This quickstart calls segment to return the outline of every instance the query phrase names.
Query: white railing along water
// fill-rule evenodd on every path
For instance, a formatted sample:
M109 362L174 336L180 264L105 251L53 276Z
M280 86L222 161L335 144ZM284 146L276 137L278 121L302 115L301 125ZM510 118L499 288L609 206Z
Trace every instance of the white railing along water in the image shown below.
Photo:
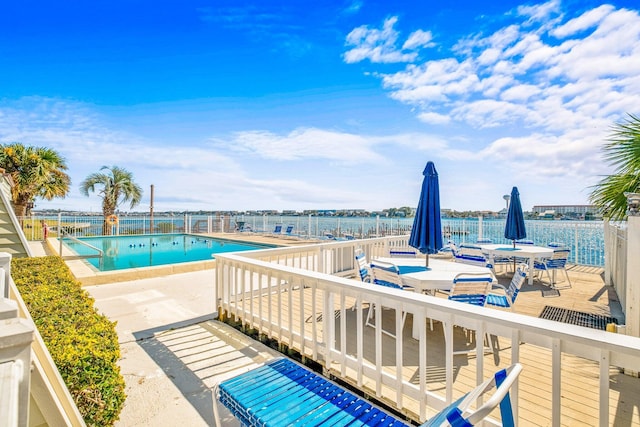
M55 224L51 231L52 238L58 227L77 237L107 234L121 235L167 233L204 233L233 232L241 223L255 233L272 233L277 225L281 225L283 230L288 226L293 226L292 234L299 239L318 239L330 234L340 239L406 235L410 233L414 218L351 217L295 216L270 215L258 216L199 215L195 214L173 215L143 215L123 214L118 216L117 223L111 224L105 229L105 219L100 215L67 216L63 215L26 217L21 219L26 237L31 240L40 238L40 220L45 219L50 225ZM561 242L571 249L569 262L583 265L604 266L604 252L603 223L599 221L570 221L526 220L527 238L532 240L538 245L545 245L551 242ZM506 243L504 236L504 220L480 218L442 218L442 225L445 243L450 240L457 244L464 243L474 243L481 238L490 238L493 243Z
M504 351L510 363L519 362L522 346L537 346L550 352L549 360L536 360L537 367L551 374L550 411L545 417L554 425L560 425L562 412L563 361L565 356L580 357L592 362L598 379L599 399L597 418L601 427L611 423L609 399L611 371L617 368L635 370L640 366L640 339L566 324L559 328L556 322L513 313L462 304L431 296L364 284L359 281L337 275L355 274L354 248L363 247L369 258L385 254L389 246L406 244L406 238L395 238L337 242L317 245L217 255L216 280L218 315L238 321L322 364L327 371L344 379L350 377L356 386L396 406L399 411L416 414L421 421L450 402L454 393L454 351L452 338L456 325L476 332L475 364L477 384L486 377L483 338L488 333L510 343ZM428 348L427 329L428 319L442 322L445 338L444 393L427 388L428 360L436 349ZM375 303L377 319L382 318L382 307L395 309L395 344L390 344L382 333L381 322L376 322L374 335L365 334L363 303ZM403 336L402 312L411 314L417 327L417 373L406 376L404 359L416 356L403 353L407 339ZM519 394L536 391L527 390L521 385L512 392L517 418ZM347 331L355 332L355 342L347 341Z

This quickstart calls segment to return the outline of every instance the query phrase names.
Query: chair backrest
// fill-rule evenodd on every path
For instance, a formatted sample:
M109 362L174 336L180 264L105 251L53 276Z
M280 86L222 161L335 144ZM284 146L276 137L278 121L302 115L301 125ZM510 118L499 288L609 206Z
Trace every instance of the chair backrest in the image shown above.
M389 256L393 258L400 258L398 257L407 258L416 258L417 256L417 252L415 249L411 248L391 248L389 251Z
M281 233L282 229L282 224L276 224L273 233Z
M548 247L553 248L563 248L567 245L561 242L551 242L547 244Z
M403 282L401 278L399 269L396 265L379 261L373 261L370 265L373 278L372 283L383 286L394 288L403 289Z
M527 239L524 239L520 240L516 240L515 243L521 245L534 245L534 241L532 240Z
M484 273L475 274L473 273L459 273L454 279L448 298L450 300L462 302L474 305L483 306L485 305L488 295L492 287L493 278L490 274Z
M364 282L371 282L371 277L368 262L367 264L366 256L364 252L361 248L356 248L354 252L355 256L355 260L356 260L360 278Z
M294 226L295 225L288 225L285 231L286 234L291 234L293 232Z
M529 267L526 263L520 263L517 267L514 275L506 291L507 298L508 298L511 305L515 302L519 292L526 279L528 273Z
M555 249L552 256L548 259L547 259L545 263L547 268L565 268L570 251L571 250L563 248L561 249Z
M479 246L468 244L461 244L454 253L454 259L458 262L485 267L492 268L491 260L484 254Z
M451 251L454 255L458 254L459 250L456 244L452 241L448 241L447 245L446 245Z

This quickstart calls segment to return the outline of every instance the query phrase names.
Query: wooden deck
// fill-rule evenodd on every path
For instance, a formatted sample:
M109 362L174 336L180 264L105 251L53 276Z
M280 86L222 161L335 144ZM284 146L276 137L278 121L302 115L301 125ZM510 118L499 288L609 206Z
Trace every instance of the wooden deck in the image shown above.
M543 290L549 289L536 281L532 286L524 284L515 306L516 312L538 317L545 306L559 307L607 316L621 317L621 312L615 292L604 285L601 269L571 266L569 272L573 287L561 290L559 296L543 297ZM587 425L598 425L599 386L598 381L599 366L591 361L564 354L562 358L562 413L561 424L566 426ZM520 378L519 407L520 426L551 426L551 374L546 367L551 366L551 354L549 350L524 343L520 349L520 362L525 366ZM640 426L640 379L620 372L613 367L610 371L610 426ZM427 352L427 389L443 395L445 387L444 335L442 325L436 322L433 331L428 331ZM454 356L455 385L454 398L475 387L476 358L474 353ZM403 335L404 348L403 377L415 383L418 377L418 341L411 339L411 316L408 316ZM484 359L485 372L488 374L511 363L510 341L502 338L490 337L493 354L487 354ZM456 328L454 340L454 350L471 349L475 347L473 332ZM387 335L383 337L390 344L383 349L383 365L395 370L395 340ZM374 364L375 354L371 344L374 338L374 328L365 328L363 340L365 353L363 358ZM271 298L272 310L287 312L291 295L281 299ZM352 385L357 386L355 373L347 371L345 376L335 369L330 368L330 374ZM356 353L355 328L347 328L347 350L351 355ZM396 398L396 390L383 390L382 403L394 407ZM418 419L417 412L418 404L405 401L405 415L414 420ZM305 313L321 312L321 307L311 307L311 298L304 298ZM393 325L393 312L386 310L383 327L391 329ZM347 310L347 324L356 324L357 310ZM298 313L300 308L297 296L293 296L291 304ZM509 283L510 275L501 275L498 280L505 285ZM366 382L362 388L369 394L373 393ZM265 296L262 303L266 310L268 302ZM304 328L311 328L311 322L307 322ZM311 356L304 349L302 355ZM340 311L336 311L336 317L340 317ZM339 334L335 342L340 343ZM558 323L559 329L564 324Z

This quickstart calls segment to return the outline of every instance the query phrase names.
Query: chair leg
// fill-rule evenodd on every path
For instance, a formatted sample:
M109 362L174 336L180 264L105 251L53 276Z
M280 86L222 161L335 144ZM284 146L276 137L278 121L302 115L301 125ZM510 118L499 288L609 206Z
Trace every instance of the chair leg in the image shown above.
M365 326L376 327L376 326L375 322L371 322L371 320L375 318L375 313L372 314L372 311L375 310L375 305L371 302L368 309L367 317L365 321ZM384 329L381 324L381 332L393 338L396 338L396 335ZM402 326L404 329L404 325L406 321L406 317L407 313L405 312L404 311L402 318Z
M568 272L564 268L560 270L562 270L565 276L565 277L567 284L563 286L560 287L556 285L555 280L552 286L555 289L568 289L572 287L568 274ZM554 279L555 277L556 271L561 269L559 269L554 269Z

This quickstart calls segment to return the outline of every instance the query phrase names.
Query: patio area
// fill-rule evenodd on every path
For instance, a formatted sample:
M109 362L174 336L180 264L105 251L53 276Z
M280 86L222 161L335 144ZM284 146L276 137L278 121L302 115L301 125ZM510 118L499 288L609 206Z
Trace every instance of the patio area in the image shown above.
M118 426L155 425L161 420L189 420L189 425L213 425L213 399L210 389L214 383L277 356L276 351L240 333L230 326L212 319L215 309L212 281L216 270L210 270L97 286L86 287L96 300L96 306L111 319L116 321L123 355L121 365L127 385L128 398ZM543 297L541 284L524 285L515 306L516 312L537 318L547 305L617 318L621 313L615 292L604 286L600 269L571 266L569 272L574 287L560 291L558 297ZM552 374L549 369L554 356L549 349L531 344L521 344L518 359L524 366L518 393L520 425L552 425ZM562 354L561 402L562 412L560 425L598 425L599 389L599 365L592 361L568 354ZM476 385L478 365L483 365L486 375L511 363L513 351L510 339L492 336L490 340L495 353L478 358L475 353L453 356L454 398ZM616 368L609 368L609 425L640 426L640 379L621 373ZM426 390L441 394L445 392L447 364L442 323L435 321L433 332L426 327ZM402 377L418 387L420 377L420 342L411 338L412 315L407 317L402 339ZM345 327L346 336L342 338L340 324L343 315L347 325L357 325L359 316L366 316L366 304L362 310L341 310L338 303L335 307L335 340L338 350L344 342L346 353L357 354L357 327ZM289 308L299 311L302 303L304 313L315 312L321 317L322 307L313 310L311 288L303 292L286 293L286 299L271 299L272 309L286 314ZM369 390L367 395L375 395L376 384L366 380L359 382L359 372L334 361L328 373L359 390ZM395 339L382 335L381 369L387 372L396 370ZM362 332L362 358L372 364L376 363L376 330L366 326ZM455 328L455 350L475 349L473 331ZM392 408L397 405L397 389L382 385L378 400ZM417 401L404 397L404 407L398 412L417 422L420 409ZM394 328L393 310L384 310L384 327ZM287 338L280 340L284 347L295 350L299 345ZM304 326L311 335L315 323L307 316ZM322 322L315 324L317 337L322 337ZM313 351L308 348L301 354L311 360ZM262 297L263 308L266 313L269 297ZM352 307L355 302L345 297L345 306ZM500 283L508 283L509 276L499 276ZM264 334L274 335L265 322ZM223 424L234 425L228 414ZM256 306L260 303L257 297L252 300ZM315 304L323 304L320 297ZM558 323L559 330L566 324Z

